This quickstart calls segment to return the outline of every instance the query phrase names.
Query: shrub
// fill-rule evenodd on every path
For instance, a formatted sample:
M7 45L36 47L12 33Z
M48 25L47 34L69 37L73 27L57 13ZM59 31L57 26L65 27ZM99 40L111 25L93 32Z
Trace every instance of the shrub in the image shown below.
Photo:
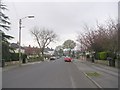
M10 60L13 61L18 61L19 59L19 53L11 53L10 56ZM27 56L26 54L25 54L21 54L21 58L22 60L28 57Z
M99 53L97 53L99 52L95 53L95 59L98 60L99 60Z
M113 59L117 59L117 54L109 51L107 52L107 56L113 58Z
M107 52L99 52L99 59L102 60L106 60L107 58Z
M22 54L21 57L22 59L26 59L27 58L27 54Z
M90 58L90 55L86 55L86 58Z
M10 58L12 61L18 61L19 59L19 53L11 53Z

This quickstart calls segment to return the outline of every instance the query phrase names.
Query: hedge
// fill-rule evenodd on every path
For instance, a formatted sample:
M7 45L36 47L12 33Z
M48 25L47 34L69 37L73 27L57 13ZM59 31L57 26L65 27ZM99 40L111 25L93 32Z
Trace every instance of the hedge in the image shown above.
M95 55L95 59L98 60L100 59L99 54L98 52L93 55Z
M19 53L11 53L11 58L9 58L13 61L18 61L19 59Z
M117 58L116 54L108 51L109 52L105 51L102 51L104 52L99 52L95 54L95 59L102 60L107 60L107 57L112 57L110 58L116 59Z
M18 61L19 59L19 53L10 53L5 57L6 56L1 57L7 62L12 61ZM25 54L21 54L21 59L26 58L27 58L27 55Z
M102 60L106 60L107 58L107 52L99 52L99 59Z

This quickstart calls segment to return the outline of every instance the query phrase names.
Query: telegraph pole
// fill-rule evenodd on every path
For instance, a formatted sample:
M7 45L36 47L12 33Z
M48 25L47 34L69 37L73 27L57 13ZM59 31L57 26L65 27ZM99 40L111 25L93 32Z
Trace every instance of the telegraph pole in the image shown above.
M21 27L22 21L23 20L19 19L19 65L21 65Z

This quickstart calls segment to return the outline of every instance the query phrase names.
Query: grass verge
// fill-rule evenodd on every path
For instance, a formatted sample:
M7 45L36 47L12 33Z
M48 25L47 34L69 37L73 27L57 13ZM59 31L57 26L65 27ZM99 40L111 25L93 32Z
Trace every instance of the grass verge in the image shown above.
M97 72L87 72L86 74L91 77L97 77L101 75Z

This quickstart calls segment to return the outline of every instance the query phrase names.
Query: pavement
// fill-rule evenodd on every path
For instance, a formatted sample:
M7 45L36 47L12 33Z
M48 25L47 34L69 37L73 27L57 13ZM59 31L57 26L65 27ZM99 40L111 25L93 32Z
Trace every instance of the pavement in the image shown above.
M23 63L20 65L21 64L16 64L8 66L3 67L2 70L2 71L6 71L11 69L18 68L21 66L30 65L38 63L41 63L41 61L36 61L38 62L31 62Z
M74 60L74 62L80 71L81 71L85 74L91 72L96 72L100 74L101 75L96 77L92 76L88 76L90 80L91 79L94 83L95 82L96 85L98 85L98 87L103 88L118 88L118 69L116 68L111 67L103 65L93 63L83 60L85 61L81 60Z

